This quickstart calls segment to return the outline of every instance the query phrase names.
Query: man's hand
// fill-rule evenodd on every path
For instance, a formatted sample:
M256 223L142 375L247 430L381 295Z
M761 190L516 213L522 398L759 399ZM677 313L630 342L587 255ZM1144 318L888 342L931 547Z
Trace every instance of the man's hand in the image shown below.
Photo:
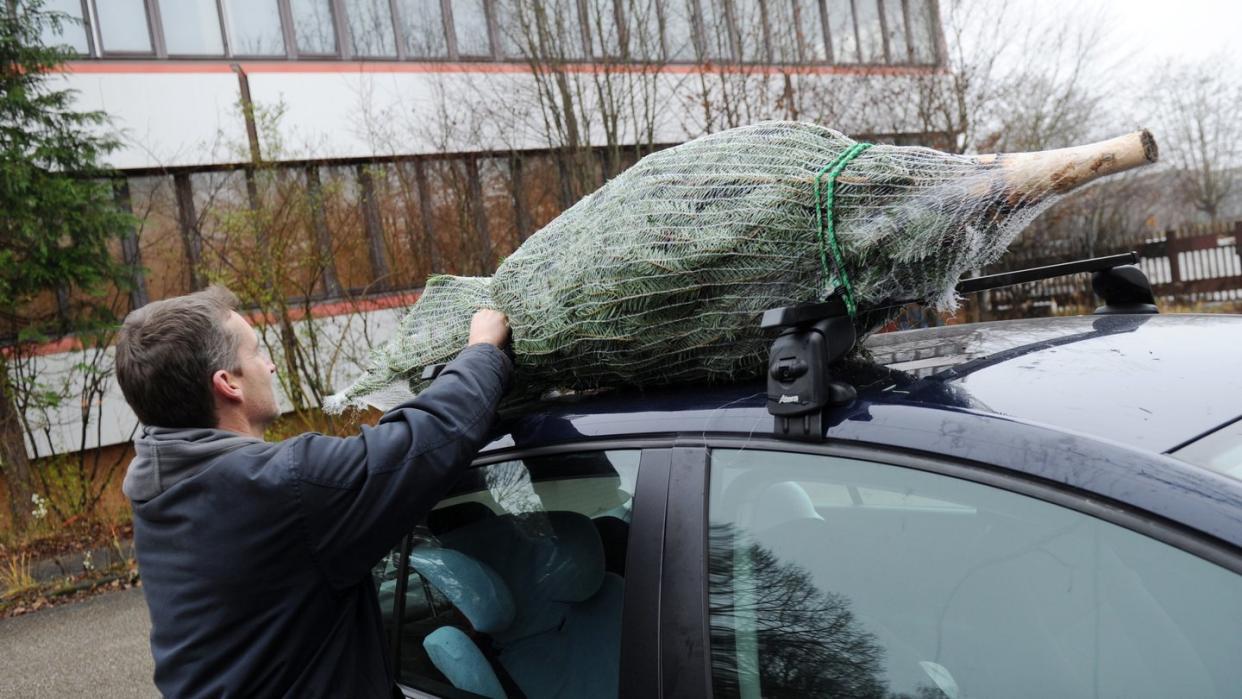
M473 345L483 343L491 344L503 349L509 340L510 330L507 317L501 312L489 309L483 309L476 312L472 318L469 335L468 345Z

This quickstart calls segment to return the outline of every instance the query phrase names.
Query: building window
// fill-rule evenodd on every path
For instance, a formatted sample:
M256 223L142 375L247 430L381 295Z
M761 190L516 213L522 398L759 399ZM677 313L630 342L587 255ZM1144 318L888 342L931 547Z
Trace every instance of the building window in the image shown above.
M910 61L905 18L903 7L903 0L883 0L884 17L889 51L889 61L896 64L909 63Z
M833 58L837 64L851 64L859 62L858 46L851 0L828 0L827 13L830 37L834 53Z
M104 53L152 53L153 49L146 8L143 0L109 0L105 3L97 3L96 14L99 23L102 49ZM105 11L99 11L99 5L103 5Z
M398 22L403 40L405 55L414 58L435 58L447 56L447 46L442 7L440 0L397 0Z
M522 5L523 0L500 0L492 5L496 14L495 24L498 36L501 53L504 58L515 59L523 58L532 50L526 38L529 34L530 18L528 13L529 7Z
M348 18L352 51L356 57L396 57L396 51L392 17L388 0L347 0L345 4Z
M337 42L330 0L290 0L290 12L293 24L295 41L299 54L320 55L333 55L337 53Z
M548 0L539 3L528 0L509 0L493 5L497 12L496 25L499 33L501 53L507 58L535 57L541 60L582 60L585 56L583 28L577 0ZM605 43L612 56L618 51L615 27L615 12L609 0L587 0L602 7L607 6L608 19L594 18L593 22L606 20L610 26L607 30L612 36L604 35ZM482 50L481 45L468 51L462 44L462 25L459 17L455 15L459 55L480 55L471 51ZM468 3L455 3L454 8ZM472 40L481 42L485 36Z
M453 25L458 56L485 57L491 55L486 9L483 0L452 0L451 5ZM513 27L512 31L518 31L518 27Z
M546 15L553 44L545 51L554 57L570 60L580 60L584 58L584 48L582 26L577 0L550 0Z
M41 34L41 38L44 44L50 46L66 46L82 55L89 55L90 51L86 26L83 20L83 10L80 0L50 0L43 5L41 12L44 16ZM53 14L59 26L53 26Z
M730 33L727 15L723 6L722 0L699 0L700 16L700 27L702 32L703 44L700 55L705 60L729 60L732 56Z
M215 0L160 0L160 15L166 49L170 55L223 55L224 48L217 5Z
M854 5L862 63L881 64L886 61L884 46L884 39L879 11L878 0L857 0Z
M286 51L279 9L276 0L224 0L232 54L260 56L284 55Z
M588 28L591 39L592 56L598 59L607 58L613 58L621 56L621 39L617 21L617 7L612 0L587 0L588 17Z
M803 2L796 0L777 0L767 5L769 38L774 60L779 63L793 64L801 62L824 62L827 58L827 45L825 41L818 2Z
M656 0L623 0L628 57L632 60L643 61L660 61L663 55L660 36L660 15Z
M689 61L695 59L695 44L692 19L697 10L693 10L691 4L695 0L673 0L663 6L662 14L665 55L667 61Z
M751 63L769 62L768 40L765 34L765 23L762 9L758 0L733 0L732 6L733 12L732 25L736 30L742 60ZM791 24L782 28L789 34L793 28Z
M799 38L803 53L803 60L809 62L824 62L829 58L828 45L824 32L821 11L821 6L819 2L807 3L795 2L796 24L799 28Z
M912 52L916 63L923 64L935 64L937 60L936 39L936 25L933 6L930 0L908 0L908 12Z

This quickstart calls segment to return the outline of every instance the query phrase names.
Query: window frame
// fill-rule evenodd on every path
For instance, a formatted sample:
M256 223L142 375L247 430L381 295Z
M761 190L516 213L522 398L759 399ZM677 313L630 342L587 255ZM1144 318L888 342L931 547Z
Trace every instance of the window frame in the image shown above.
M283 53L261 54L252 54L236 52L232 44L228 14L224 7L224 0L217 0L218 7L225 44L226 56L232 58L275 61L284 60L297 60L296 46L294 40L290 10L287 0L276 0L282 39L284 47ZM151 0L157 3L161 0ZM160 57L167 57L166 53Z
M747 66L767 66L776 65L771 39L769 9L769 2L756 2L754 8L758 14L759 26L757 59L746 58L747 46L739 16L741 12L738 6L740 0L727 0L723 9L730 37L732 60L735 64Z
M1108 522L1177 549L1242 576L1242 552L1199 532L1145 511L1067 486L1007 471L984 463L848 442L816 444L798 443L769 438L698 435L705 478L710 478L711 451L720 449L794 453L844 458L915 470L992 487ZM703 624L699 641L706 649L709 642L707 611L706 535L708 526L707 491L705 486L701 501L676 497L670 488L667 518L671 520L689 518L698 513L703 523L694 536L699 537L704 555L700 567L680 566L661 592L682 601L697 593L704 601L701 611ZM706 696L711 696L710 653L709 664L705 671ZM662 616L661 641L669 630ZM680 532L671 526L666 532L666 539ZM665 567L671 563L666 556Z
M393 56L357 56L351 49L345 0L328 0L336 52L306 53L298 47L290 0L276 0L285 51L266 55L235 52L223 0L214 0L223 47L223 54L168 54L160 0L142 0L151 51L107 51L99 21L98 0L80 0L89 51L82 58L100 58L186 60L344 60L390 62L514 62L520 59L505 56L498 30L495 0L481 0L488 34L488 54L464 55L458 47L452 0L439 0L446 55L441 57L411 56L406 46L401 10L397 0L386 0L391 15L395 52ZM664 2L655 6L662 53L659 63L696 65L718 62L743 65L774 65L768 4L759 2L762 42L759 60L746 60L741 51L741 29L737 22L736 0L680 0L688 5L690 37L694 55L677 61L668 58ZM841 64L857 66L889 65L906 66L938 66L941 62L942 31L938 0L928 0L934 61L929 64L919 63L914 56L909 0L900 0L908 53L905 57L892 57L887 30L887 10L881 0L842 0L849 4L857 60ZM569 0L579 7L578 20L582 30L584 62L601 61L646 62L630 54L626 8L617 0L609 0L617 22L620 56L594 56L593 32L586 0ZM879 18L884 64L862 61L856 3L874 2ZM825 60L810 60L804 38L799 40L800 64L839 64L825 0L810 0L805 5L799 4L795 11L817 11L824 38ZM714 60L706 56L708 37L702 9L703 2L719 2L718 12L726 25L729 56Z
M494 0L482 0L484 12L484 20L488 33L488 51L486 55L467 54L463 55L458 46L456 26L457 19L454 10L452 0L442 0L442 23L444 27L448 55L448 60L456 62L519 61L523 60L504 57L501 49L497 21L497 13Z
M699 11L698 0L668 0L664 2L657 2L655 6L657 19L657 32L660 44L660 56L653 61L649 60L643 62L653 62L668 65L695 65L700 63L699 56L701 43L698 16ZM690 49L689 56L684 58L670 58L671 49L668 33L668 24L669 2L680 2L689 12L688 21ZM688 4L693 1L693 6Z
M875 67L891 65L888 43L887 28L882 0L847 0L851 6L852 21L856 40L856 47L858 58L857 67ZM878 23L880 60L876 61L867 56L864 50L863 34L861 30L862 26L859 19L859 8L861 3L870 3L874 9Z
M355 54L352 48L352 34L349 24L349 14L346 5L347 0L331 0L332 14L337 40L337 54L308 54L309 59L335 58L361 62L396 62L408 60L404 48L404 35L400 25L398 11L395 0L381 0L388 6L392 32L391 36L395 42L393 56L366 56ZM292 8L288 4L290 0L278 0L282 10L282 18L287 11L290 17L286 33L293 33L292 24ZM286 39L287 43L297 37Z
M150 8L149 14L153 15L152 32L156 38L158 57L171 60L185 60L208 59L220 60L232 55L229 34L225 25L225 17L223 9L223 0L213 0L216 9L217 25L220 33L222 50L220 54L169 53L162 18L161 0L147 0Z
M94 58L100 55L101 46L99 38L95 36L95 23L92 14L95 4L90 0L76 0L79 6L81 14L82 28L85 34L87 46L85 52L76 54L78 60ZM47 12L46 5L42 11Z
M582 34L586 51L583 62L614 63L632 61L629 57L624 3L620 0L601 0L610 6L616 34L616 55L609 54L604 44L604 36L596 37L596 26L592 23L591 0L579 0L579 16L584 29ZM599 52L595 52L597 41Z
M296 29L294 25L294 13L290 0L277 0L282 22L282 32L286 45L286 60L316 60L333 59L340 60L346 58L342 34L341 21L343 9L340 0L328 0L329 15L332 26L332 34L336 47L335 51L322 53L316 52L303 52L298 45ZM280 60L276 56L269 59Z
M908 57L904 65L915 67L936 67L942 64L941 55L942 27L940 23L939 0L925 0L927 15L925 19L930 25L930 34L927 38L930 42L928 47L932 58L930 62L922 62L918 56L918 51L915 47L916 42L915 30L911 21L912 15L911 0L902 0L903 14L907 41Z
M537 448L515 448L492 451L478 457L469 468L474 469L505 462L553 455L624 450L639 452L639 462L630 530L630 546L627 551L626 572L620 647L620 696L645 696L631 693L629 686L655 677L661 661L656 646L645 641L660 637L663 624L651 611L662 596L661 571L665 554L665 514L670 484L670 444L665 440L654 440L639 437L613 440L589 440ZM407 683L400 680L401 631L403 623L406 582L409 577L409 554L412 532L407 532L398 545L401 551L394 602L392 636L389 640L390 661L400 690L408 697L465 697L473 695L451 688ZM701 454L702 488L706 488L706 452L697 448L689 451ZM706 520L704 515L689 525L703 527ZM706 614L706 597L698 614ZM706 566L706 557L701 555L702 565Z
M849 30L854 39L853 46L853 60L841 61L838 55L838 46L837 37L832 31L832 19L826 0L820 0L822 7L822 20L824 24L824 30L828 43L828 64L850 67L861 67L869 65L862 60L862 52L861 43L858 31L857 12L853 0L840 0L849 5Z
M163 44L162 29L157 26L159 17L152 7L154 0L140 0L143 6L147 24L147 33L152 47L150 51L111 51L107 49L103 36L103 30L100 22L94 22L88 34L93 34L96 27L98 32L98 39L96 55L102 58L141 58L166 57L166 53L162 52ZM94 18L98 17L98 4L101 0L90 0L90 10Z
M448 0L434 0L440 7L440 29L444 38L444 56L414 56L409 53L405 30L401 20L403 16L399 0L390 0L390 4L397 43L398 61L405 61L427 63L442 62L452 60L454 48L451 42L451 22L448 13L450 9ZM343 0L333 0L334 6Z
M825 0L810 0L806 2L798 2L798 0L784 0L793 7L792 12L801 13L814 13L815 17L811 20L823 39L824 58L814 58L811 40L800 30L806 26L807 20L795 16L797 43L799 61L800 65L831 65L834 54L833 50L834 44L828 21ZM777 56L772 55L774 61ZM771 29L769 26L769 38Z

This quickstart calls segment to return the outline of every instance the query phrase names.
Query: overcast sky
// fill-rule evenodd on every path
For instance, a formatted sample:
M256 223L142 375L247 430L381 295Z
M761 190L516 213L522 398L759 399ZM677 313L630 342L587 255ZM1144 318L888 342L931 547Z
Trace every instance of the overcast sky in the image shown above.
M1029 3L1033 6L1068 14L1100 10L1111 29L1109 41L1117 55L1131 59L1118 68L1127 72L1131 70L1146 70L1172 59L1201 59L1224 53L1237 62L1238 69L1242 71L1242 0L1016 0L1020 4Z
M1095 120L1103 131L1152 125L1150 91L1162 87L1156 82L1165 66L1209 60L1212 66L1242 84L1242 0L1010 0L1009 29L1000 34L1018 37L1031 27L1063 27L1066 22L1091 25L1101 22L1107 31L1088 70L1088 82L1096 83L1105 100ZM1006 61L1034 62L1058 59L1053 56L1016 52L1007 55ZM1073 41L1068 36L1060 45L1067 52L1060 60L1069 60L1074 54ZM955 6L954 0L941 0L942 9ZM972 2L989 3L993 0L966 0ZM981 35L978 39L986 45L988 39Z
M1201 58L1223 50L1242 63L1242 2L1236 0L1083 0L1087 4L1098 3L1104 5L1117 23L1115 40L1120 45L1140 51L1142 55L1157 59L1163 57Z

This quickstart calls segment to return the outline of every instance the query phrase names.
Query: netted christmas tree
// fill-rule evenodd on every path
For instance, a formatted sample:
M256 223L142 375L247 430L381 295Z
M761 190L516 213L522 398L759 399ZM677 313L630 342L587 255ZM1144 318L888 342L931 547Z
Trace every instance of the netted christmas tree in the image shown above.
M425 387L420 377L425 366L449 361L465 346L472 312L484 307L502 310L511 320L516 396L533 397L547 390L725 381L762 376L770 338L759 328L758 319L769 308L822 300L834 292L844 294L862 336L884 317L866 310L898 299L922 299L945 311L955 307L954 285L964 273L997 260L1017 234L1058 196L1086 181L1155 160L1157 148L1147 131L1073 149L1009 155L959 156L924 148L861 144L833 130L807 123L769 122L712 134L648 156L560 215L509 255L491 278L434 277L402 322L393 340L374 351L367 373L330 403L330 410L367 402L384 407Z

